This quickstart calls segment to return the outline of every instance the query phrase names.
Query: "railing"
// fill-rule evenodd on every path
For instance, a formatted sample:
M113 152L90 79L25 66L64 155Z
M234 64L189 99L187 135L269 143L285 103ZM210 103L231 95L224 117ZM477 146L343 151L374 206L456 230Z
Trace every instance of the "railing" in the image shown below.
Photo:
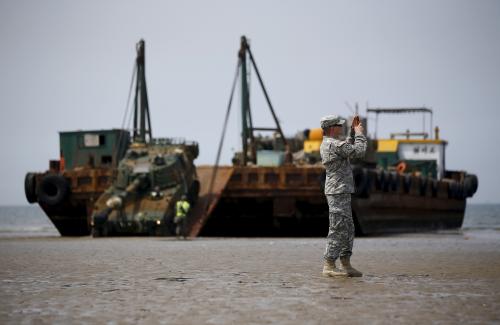
M151 144L156 145L181 145L194 146L198 146L198 143L195 141L188 141L183 138L154 138L151 140Z

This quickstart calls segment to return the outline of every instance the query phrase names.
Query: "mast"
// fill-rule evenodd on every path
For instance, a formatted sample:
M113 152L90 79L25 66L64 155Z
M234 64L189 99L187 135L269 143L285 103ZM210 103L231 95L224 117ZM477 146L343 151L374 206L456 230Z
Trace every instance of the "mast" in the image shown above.
M246 59L247 55L246 50L246 40L243 35L241 38L241 46L239 52L239 56L241 71L241 105L242 127L242 153L243 165L247 165L248 155L248 149L249 127L248 115L250 110L249 95L247 69L247 63Z
M256 163L256 145L253 131L274 131L279 134L284 144L284 147L287 147L287 142L280 125L272 105L268 94L255 61L249 45L245 36L242 36L240 49L238 53L241 77L242 131L242 164L246 166L249 161L255 163ZM276 126L275 128L263 127L253 127L252 118L250 105L248 81L247 53L252 66L255 72L269 108Z
M152 140L152 134L150 116L147 92L145 73L145 43L142 38L136 45L137 56L136 61L137 72L136 75L136 88L134 102L134 117L133 140L134 143L138 143L145 144Z

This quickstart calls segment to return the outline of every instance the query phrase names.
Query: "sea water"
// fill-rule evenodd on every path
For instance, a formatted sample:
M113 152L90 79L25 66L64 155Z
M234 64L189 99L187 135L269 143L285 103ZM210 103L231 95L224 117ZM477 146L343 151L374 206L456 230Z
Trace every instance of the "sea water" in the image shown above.
M59 236L58 232L49 219L38 205L31 205L29 206L0 206L0 237L21 237L44 236ZM466 210L465 216L462 229L466 231L483 230L488 230L500 233L500 204L468 204Z
M32 205L30 206L0 206L0 237L50 236L59 236L59 233L52 223L43 211L38 205Z

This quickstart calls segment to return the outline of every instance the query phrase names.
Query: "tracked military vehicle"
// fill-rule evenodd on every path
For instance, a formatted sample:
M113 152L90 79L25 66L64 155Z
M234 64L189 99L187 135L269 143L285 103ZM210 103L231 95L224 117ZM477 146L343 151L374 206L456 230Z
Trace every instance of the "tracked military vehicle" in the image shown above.
M117 175L111 186L96 201L92 217L93 233L94 237L125 234L132 235L172 235L175 203L185 194L191 203L195 203L198 195L199 183L197 179L193 160L198 154L197 144L179 143L160 139L151 142L144 146L134 142L118 166Z
M198 145L194 142L179 141L174 139L153 139L152 134L145 75L144 46L142 39L137 46L136 73L136 92L134 102L134 121L132 142L124 157L119 163L112 185L96 200L92 214L92 235L96 237L112 235L173 235L173 223L175 203L184 196L193 204L197 201L199 189L199 183L193 161L198 155Z

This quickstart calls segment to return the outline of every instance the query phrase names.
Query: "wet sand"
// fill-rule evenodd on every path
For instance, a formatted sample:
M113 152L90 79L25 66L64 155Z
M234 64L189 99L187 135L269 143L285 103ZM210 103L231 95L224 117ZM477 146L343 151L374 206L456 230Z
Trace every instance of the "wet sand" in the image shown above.
M318 324L457 323L500 323L500 237L494 232L471 233L421 234L356 239L353 260L353 264L365 273L365 277L353 279L326 278L321 275L324 239L219 239L199 238L195 240L183 241L161 238L76 238L0 238L0 323L121 323L208 324Z

